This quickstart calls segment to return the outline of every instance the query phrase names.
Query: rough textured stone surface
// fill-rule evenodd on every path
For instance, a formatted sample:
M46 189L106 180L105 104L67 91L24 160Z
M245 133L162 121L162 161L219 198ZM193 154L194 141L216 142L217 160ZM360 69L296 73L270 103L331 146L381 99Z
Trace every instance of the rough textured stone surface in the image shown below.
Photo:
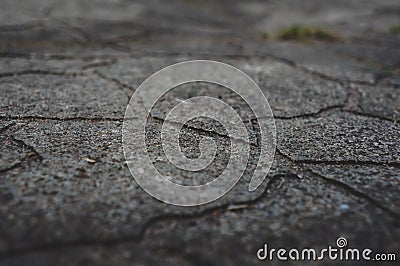
M359 86L358 89L358 93L355 98L358 98L359 101L357 106L353 106L353 108L356 112L369 115L374 117L378 117L383 119L387 119L390 121L398 121L400 118L400 90L393 87L387 86L380 86L376 87L366 86Z
M5 96L1 100L1 116L9 117L24 116L50 117L62 118L87 117L123 117L124 112L127 101L127 96L115 85L111 85L106 81L94 76L87 77L81 76L77 77L53 75L25 75L16 77L6 77L1 80L1 94Z
M348 186L364 194L365 197L371 199L373 203L382 207L389 209L398 214L400 213L399 205L397 204L399 201L399 187L398 185L400 177L400 172L397 167L383 166L360 166L356 165L349 165L345 166L339 165L319 165L317 166L311 165L309 169L313 169L316 173L328 178L342 182Z
M391 163L397 165L400 163L399 148L398 141L400 137L400 128L398 124L374 118L362 117L346 113L333 113L317 118L313 118L286 120L277 121L279 143L278 147L282 152L295 161L314 161L321 162L326 161L347 162L345 161L380 163Z
M324 248L335 243L338 236L346 237L350 247L369 248L376 252L396 253L399 260L400 236L400 138L399 53L400 35L388 33L389 27L398 23L400 6L396 0L374 1L264 1L124 1L83 0L60 1L6 1L1 2L0 17L0 265L266 265L258 260L255 253L266 243L272 248ZM250 139L250 159L243 177L234 189L220 199L204 206L189 208L172 206L154 199L135 183L125 162L121 134L124 114L130 97L141 83L153 73L174 63L196 59L210 59L232 64L254 79L268 99L277 125L277 149L273 165L264 182L255 192L248 192L248 185L259 156L259 125L250 108L238 95L210 84L191 83L173 89L155 105L148 120L147 141L149 156L159 171L184 184L199 184L212 180L225 168L228 159L230 139L225 129L213 120L200 118L186 123L179 140L184 154L190 158L199 157L199 142L204 137L210 137L217 143L218 157L205 170L194 173L182 171L169 163L161 148L160 129L169 110L183 100L199 95L213 96L227 102L242 118ZM318 40L279 40L278 31L295 24L305 24L329 30L339 37L336 41ZM299 261L292 265L308 265L309 262Z
M327 107L341 105L345 103L347 95L347 91L345 87L339 83L323 79L317 76L305 73L292 67L287 64L270 59L262 60L256 58L245 60L235 60L229 59L224 61L238 68L243 71L256 81L260 88L268 99L275 116L294 116L306 113L315 113ZM136 88L151 74L171 64L181 61L192 59L187 57L175 58L154 58L147 58L122 60L112 65L95 68L94 70L111 79L116 79L126 85ZM214 87L209 87L202 86L200 91L199 85L190 87L189 85L184 88L178 88L173 94L165 96L173 102L169 104L163 103L165 109L164 113L176 104L176 99L184 100L188 97L193 97L199 94L211 95L215 97L226 98L235 97L227 91L223 91ZM143 65L140 69L137 65ZM234 100L239 102L239 98Z

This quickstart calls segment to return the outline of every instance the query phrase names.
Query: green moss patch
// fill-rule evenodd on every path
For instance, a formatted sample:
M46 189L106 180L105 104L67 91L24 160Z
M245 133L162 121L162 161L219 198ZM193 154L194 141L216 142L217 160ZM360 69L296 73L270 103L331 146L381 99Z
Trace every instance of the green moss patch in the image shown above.
M308 40L320 40L333 41L339 39L338 35L330 31L322 29L317 27L305 25L292 25L279 31L276 36L280 39L285 40L307 41Z
M395 34L399 34L400 32L400 23L392 25L391 25L388 30L390 32L388 33Z

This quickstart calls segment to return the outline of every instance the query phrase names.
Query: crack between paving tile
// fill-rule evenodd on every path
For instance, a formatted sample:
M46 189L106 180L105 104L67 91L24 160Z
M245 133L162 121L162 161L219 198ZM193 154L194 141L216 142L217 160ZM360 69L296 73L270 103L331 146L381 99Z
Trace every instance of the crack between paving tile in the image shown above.
M22 166L22 164L30 159L35 159L36 157L39 161L43 161L43 157L38 153L34 147L27 144L23 141L16 138L12 135L10 137L12 141L16 143L20 148L25 149L25 148L31 151L32 154L28 154L23 157L20 161L4 169L0 169L0 174L2 174L15 169ZM12 123L0 129L0 133L2 133L9 129L11 127L15 125L17 123Z
M13 76L34 75L44 75L65 76L73 77L78 76L85 76L87 75L83 72L79 72L66 70L64 71L54 71L43 69L29 69L25 70L0 73L0 78L13 77ZM92 68L111 65L117 62L116 58L111 60L92 63L85 65L84 64L81 68L83 71L88 70ZM123 85L126 86L128 85Z
M128 103L130 99L135 91L136 90L132 87L122 82L115 78L111 78L96 70L93 70L92 73L105 80L117 86L120 90L124 92L128 99Z
M63 121L77 121L98 122L103 122L112 121L123 122L124 118L101 117L79 117L81 116L75 117L50 117L36 116L32 115L34 116L0 116L0 120L25 120L29 121L42 120Z
M316 118L325 113L331 111L336 110L339 112L351 114L357 116L361 116L370 118L375 119L391 122L396 124L399 120L372 114L367 113L354 110L342 109L346 107L346 104L337 104L339 105L334 105L323 108L316 112L314 112L302 114L290 116L274 116L274 119L281 120L303 119L306 118ZM252 120L257 120L257 118L252 118ZM263 117L259 118L262 119Z
M319 72L300 65L294 61L281 57L273 55L274 54L266 54L266 57L268 57L277 61L285 64L304 73L317 77L321 79L330 81L338 83L342 85L347 84L368 85L372 86L375 84L367 81L357 80L342 79Z
M344 108L345 104L340 104L336 105L328 106L319 110L315 112L308 113L296 115L288 116L274 116L274 119L281 120L301 119L306 118L310 118L317 117L322 114L333 110L338 110L342 111L342 108ZM256 118L252 118L256 120L258 119Z
M170 220L185 220L204 217L205 216L220 211L222 212L227 211L233 211L228 209L229 206L234 205L253 205L262 200L264 196L270 192L269 190L273 184L280 178L288 177L295 174L289 173L278 173L270 177L264 190L260 195L253 199L236 202L222 204L222 205L213 207L197 213L189 214L166 214L150 218L142 225L140 230L137 234L127 235L123 237L113 237L101 239L96 239L92 238L71 240L73 241L47 243L28 247L17 248L6 251L0 251L0 260L33 253L46 252L71 248L82 247L105 246L113 246L126 243L139 243L144 240L149 229L158 223ZM240 211L245 209L235 210L236 211Z
M318 117L324 113L329 112L335 110L339 111L337 112L348 113L357 116L361 116L376 119L382 120L394 123L397 123L399 120L372 114L367 113L365 112L348 109L344 109L347 107L350 100L353 96L349 93L348 92L346 99L343 104L331 105L314 112L302 114L289 116L274 116L274 119L281 120L301 119L306 118L314 118ZM257 118L251 118L253 119L251 120L255 119ZM261 119L263 118L262 116Z
M400 213L398 213L392 210L371 197L367 194L361 191L356 189L350 185L347 184L336 179L330 178L329 178L314 171L310 169L307 169L306 172L307 172L312 175L313 175L329 184L333 185L333 186L341 188L350 194L364 200L378 208L397 220L400 220Z
M217 132L213 130L207 130L202 128L191 126L185 124L183 125L180 123L175 122L171 121L168 121L162 118L155 116L151 116L152 119L163 123L169 123L175 125L181 126L183 127L181 128L188 129L195 131L199 133L205 133L213 137L220 137L227 140L232 139L236 140L240 142L240 141L244 144L249 144L255 146L257 145L249 143L242 139L238 138L234 138L228 135L226 135L222 133Z
M39 161L43 161L43 157L33 146L29 145L22 140L16 138L12 135L9 137L22 148L25 148L31 151L34 155L35 156L26 156L27 158L31 157L35 157L39 159Z
M106 61L102 61L98 62L90 63L81 67L82 70L87 70L93 68L99 67L108 66L115 64L119 61L113 57L111 60Z
M3 174L7 172L15 169L20 167L22 164L24 160L25 162L25 158L24 158L19 161L20 162L15 163L12 165L3 169L0 169L0 174Z
M324 165L344 165L365 166L387 166L399 168L400 166L400 162L382 162L370 161L348 160L321 160L307 159L303 159L297 160L284 153L277 147L276 148L276 152L283 157L289 161L295 164L303 164Z
M41 70L37 69L38 70L31 69L33 70L27 70L12 72L8 72L0 73L0 78L12 77L14 76L33 75L46 75L65 76L84 76L84 74L79 72L58 71Z
M393 119L386 117L381 116L368 113L358 111L354 110L342 110L342 112L344 112L352 114L357 116L361 116L370 118L382 120L394 123L396 124L396 123L400 121L397 119Z

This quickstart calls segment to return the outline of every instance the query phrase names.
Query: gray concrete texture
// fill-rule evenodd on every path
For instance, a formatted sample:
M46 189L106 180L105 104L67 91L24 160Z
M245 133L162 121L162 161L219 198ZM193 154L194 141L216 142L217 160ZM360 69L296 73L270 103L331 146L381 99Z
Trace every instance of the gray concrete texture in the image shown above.
M396 253L400 260L400 48L400 34L387 32L390 27L400 23L400 5L398 1L234 1L77 1L21 1L1 0L0 14L0 265L250 265L267 264L257 259L256 252L265 243L274 248L311 247L320 249L334 244L339 235L346 237L351 247L370 248L375 251ZM134 91L149 75L171 64L194 59L210 59L224 62L239 68L255 80L267 98L275 117L277 132L277 149L274 163L262 186L252 193L248 192L248 184L257 163L259 151L257 120L241 97L214 85L193 83L175 88L158 102L149 118L147 135L149 156L158 170L185 184L199 184L214 179L224 170L229 154L229 137L222 126L209 119L196 119L183 128L180 141L184 152L190 159L199 155L198 143L203 136L212 137L218 145L218 156L210 166L200 172L185 172L171 165L163 153L160 137L160 129L168 111L182 100L199 95L208 95L225 101L238 112L250 135L250 159L243 177L235 188L219 200L203 206L186 208L169 205L152 198L135 183L126 165L122 147L121 134L125 108ZM276 36L279 31L295 24L304 24L329 30L339 36L338 40L281 40ZM309 262L291 262L301 266Z

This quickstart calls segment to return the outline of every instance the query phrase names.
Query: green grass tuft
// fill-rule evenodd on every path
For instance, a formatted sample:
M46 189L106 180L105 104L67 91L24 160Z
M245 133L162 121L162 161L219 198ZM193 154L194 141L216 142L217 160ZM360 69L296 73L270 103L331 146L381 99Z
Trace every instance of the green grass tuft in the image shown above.
M270 38L270 34L267 32L261 32L260 37L261 35L261 38L266 40Z
M400 33L400 23L392 25L391 25L388 30L389 32L389 33L393 34L397 34Z
M278 39L287 40L306 41L311 40L321 40L332 41L337 40L340 38L334 33L317 27L305 25L293 25L279 31L277 34Z

